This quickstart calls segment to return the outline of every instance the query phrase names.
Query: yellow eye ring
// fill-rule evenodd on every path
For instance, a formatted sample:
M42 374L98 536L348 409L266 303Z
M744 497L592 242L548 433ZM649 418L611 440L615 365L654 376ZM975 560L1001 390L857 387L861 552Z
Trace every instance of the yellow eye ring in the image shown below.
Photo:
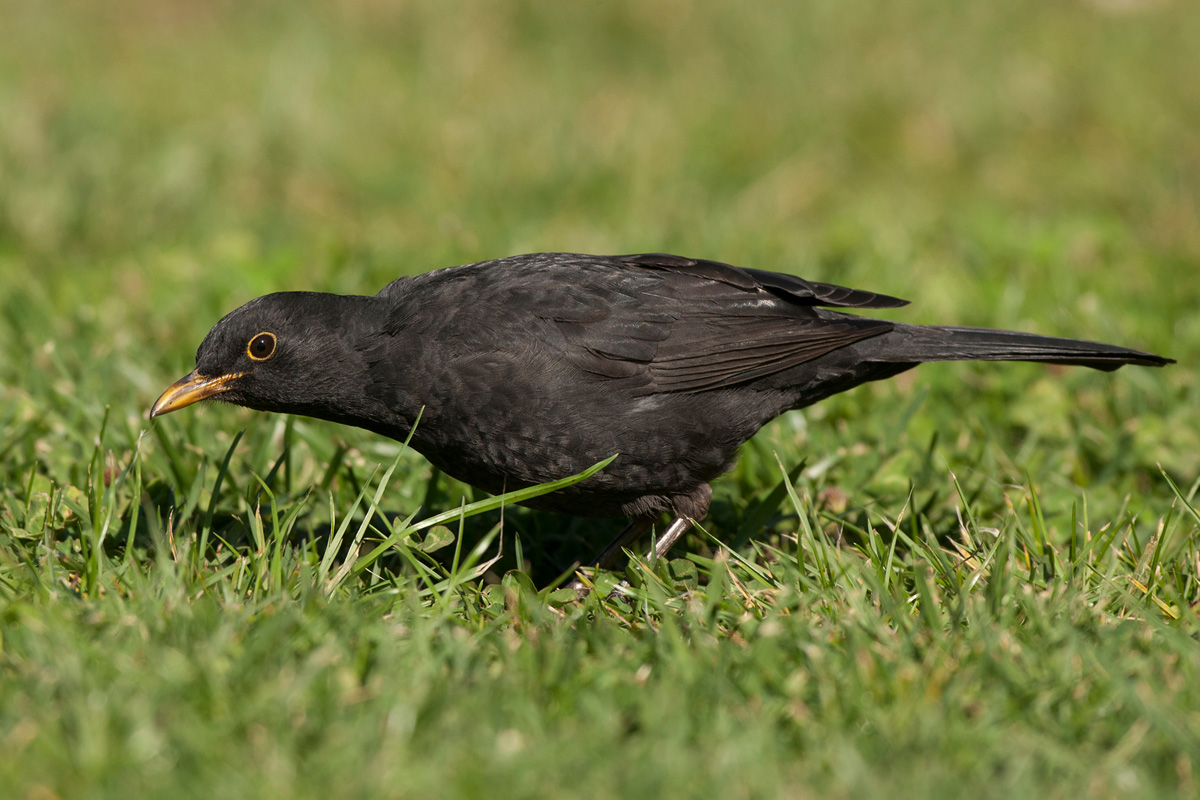
M253 337L249 342L247 346L247 355L253 360L258 361L262 361L266 360L272 356L275 350L277 342L276 337L273 333L267 332L261 332Z

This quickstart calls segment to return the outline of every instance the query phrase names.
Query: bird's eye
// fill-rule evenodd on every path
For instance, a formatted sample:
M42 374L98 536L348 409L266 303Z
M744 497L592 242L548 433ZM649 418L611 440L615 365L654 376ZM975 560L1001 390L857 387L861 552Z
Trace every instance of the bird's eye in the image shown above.
M247 353L251 359L258 361L266 360L273 354L276 346L276 338L274 334L267 332L263 332L258 334L251 339L247 347Z

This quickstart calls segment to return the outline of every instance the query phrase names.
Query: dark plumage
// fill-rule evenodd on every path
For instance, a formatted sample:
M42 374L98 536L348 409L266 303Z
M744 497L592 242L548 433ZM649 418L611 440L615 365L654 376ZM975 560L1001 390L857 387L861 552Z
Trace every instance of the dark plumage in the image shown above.
M532 254L444 269L392 282L376 296L342 296L305 292L274 293L251 301L219 321L197 349L196 370L166 391L150 412L155 417L209 397L256 409L305 415L361 427L402 441L424 408L411 445L447 474L494 493L566 477L618 452L611 466L582 483L530 502L536 507L580 515L703 518L710 501L709 482L730 466L739 447L770 419L865 382L893 376L925 361L1018 360L1114 369L1126 364L1163 366L1171 359L1112 345L984 329L912 325L855 316L829 308L893 308L907 303L888 296L807 281L792 276L667 255L594 256L574 254Z

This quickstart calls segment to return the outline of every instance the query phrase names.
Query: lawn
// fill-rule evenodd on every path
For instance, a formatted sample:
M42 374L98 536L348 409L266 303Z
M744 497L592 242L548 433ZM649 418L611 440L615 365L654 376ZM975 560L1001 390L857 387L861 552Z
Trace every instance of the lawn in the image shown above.
M1200 353L1200 81L1196 80L1200 8L1184 2L788 3L388 3L0 2L0 673L0 798L723 797L1194 797L1200 790L1200 390L1192 368ZM148 421L157 394L192 367L195 348L216 319L252 297L283 288L370 294L400 274L541 249L606 253L665 251L778 270L913 299L894 319L1012 328L1130 345L1179 359L1176 366L1105 373L1022 364L935 364L786 415L763 430L715 487L712 514L664 563L635 562L598 582L630 581L624 594L571 600L555 583L617 530L621 521L570 519L503 504L433 471L419 455L364 431L211 404Z

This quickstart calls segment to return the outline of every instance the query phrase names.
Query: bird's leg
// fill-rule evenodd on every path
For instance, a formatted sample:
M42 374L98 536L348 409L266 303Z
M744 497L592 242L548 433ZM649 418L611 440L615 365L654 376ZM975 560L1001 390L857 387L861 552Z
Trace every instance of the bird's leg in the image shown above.
M632 520L614 539L610 541L588 566L589 569L608 568L617 560L626 548L630 546L643 536L653 526L654 517L643 517ZM565 587L579 591L586 589L577 572L576 576Z
M600 553L590 564L588 568L609 568L625 550L643 536L653 526L654 518L640 518L634 520L621 531ZM676 517L657 539L654 547L647 555L647 560L664 557L669 550L691 527L693 523L689 518ZM566 587L580 590L586 588L577 576Z
M614 539L610 541L589 565L594 568L609 568L620 557L624 550L632 545L650 530L654 522L653 518L642 517L632 520Z
M694 521L685 517L675 517L670 524L656 540L654 548L647 556L647 560L662 558L679 539L691 529Z

